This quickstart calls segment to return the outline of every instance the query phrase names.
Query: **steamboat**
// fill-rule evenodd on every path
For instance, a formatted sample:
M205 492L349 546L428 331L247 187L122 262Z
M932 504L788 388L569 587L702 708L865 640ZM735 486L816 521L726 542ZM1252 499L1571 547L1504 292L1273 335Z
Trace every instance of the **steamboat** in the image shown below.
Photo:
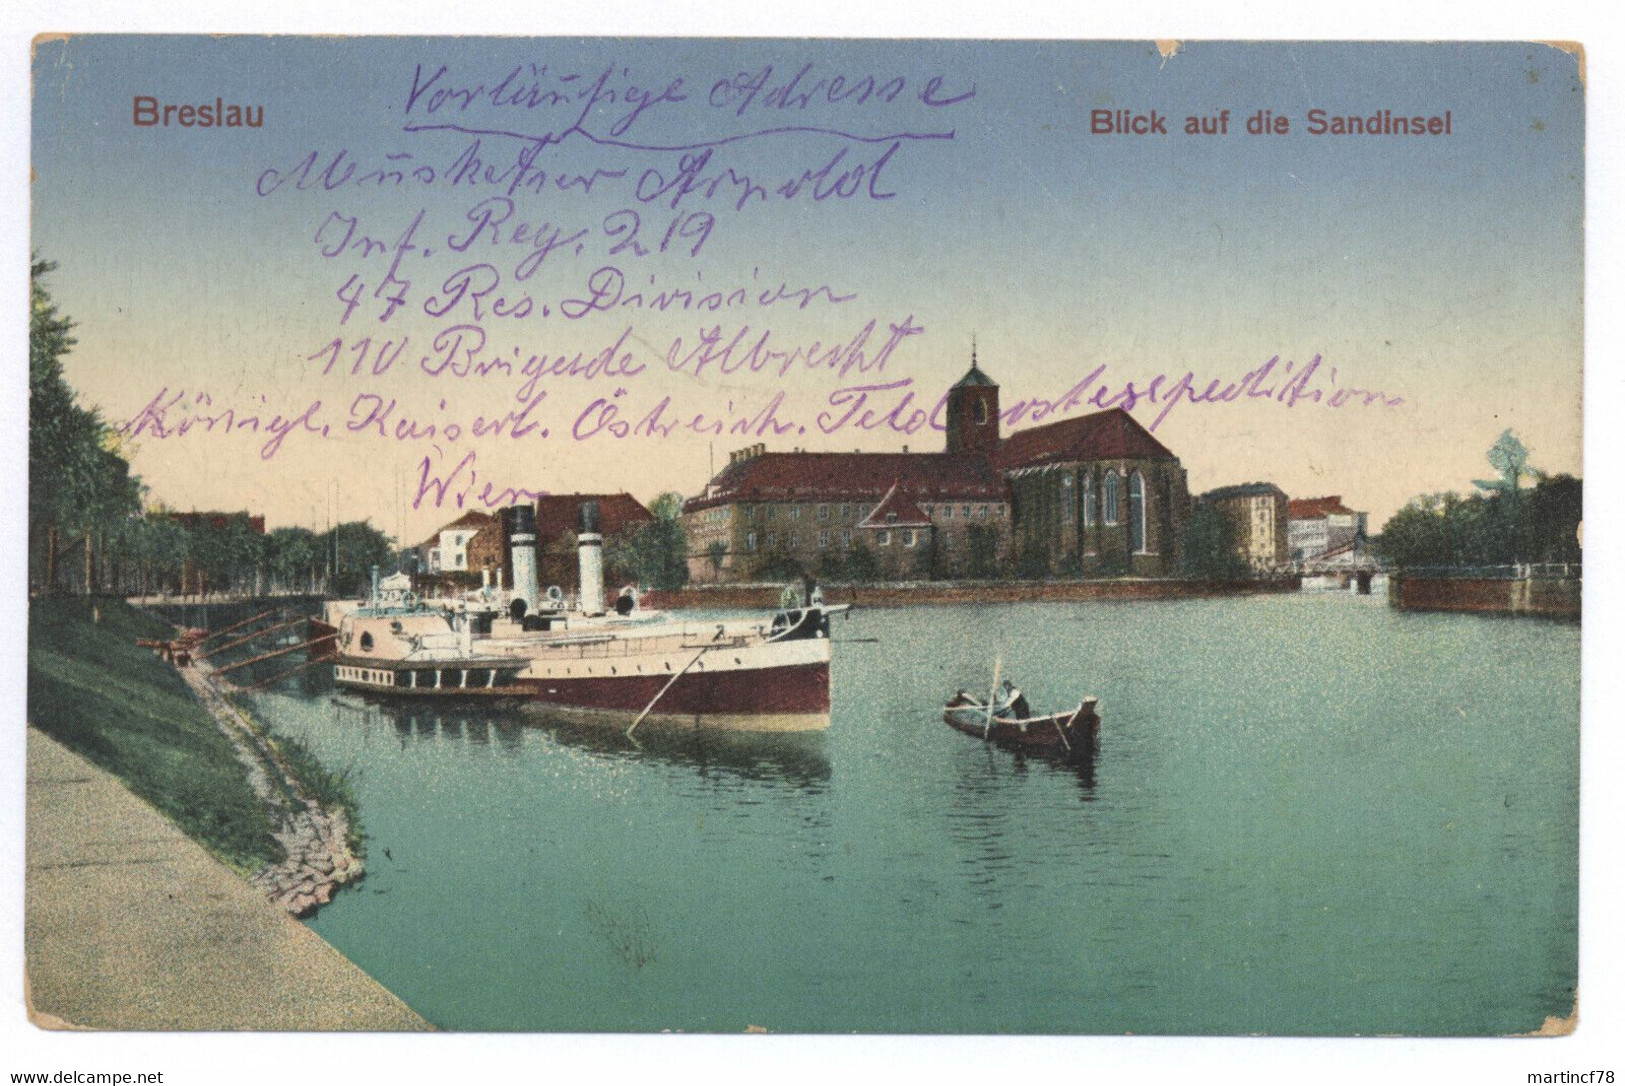
M623 589L609 607L605 602L601 537L595 503L581 506L578 537L579 591L571 601L557 588L537 591L535 509L521 505L503 511L514 582L510 590L485 588L452 600L418 600L404 575L380 584L375 571L372 593L367 601L329 603L316 632L331 633L335 682L342 687L395 698L517 699L526 709L641 726L717 727L762 731L803 731L827 728L829 721L830 617L847 609L825 606L817 587L809 582L774 614L755 619L686 620L642 608L635 589Z

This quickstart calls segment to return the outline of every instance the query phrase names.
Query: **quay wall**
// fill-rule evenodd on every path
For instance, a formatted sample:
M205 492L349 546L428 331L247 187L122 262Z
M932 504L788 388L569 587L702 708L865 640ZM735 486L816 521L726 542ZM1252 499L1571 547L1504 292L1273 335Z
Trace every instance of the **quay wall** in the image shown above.
M1071 581L929 582L868 585L823 585L826 603L876 607L1033 602L1075 602L1099 600L1163 600L1298 591L1300 579L1293 577L1269 581L1205 581L1174 579L1130 579ZM648 607L663 609L770 609L778 607L782 584L692 586L676 591L652 591L645 596Z
M1488 578L1421 578L1395 575L1389 579L1389 600L1392 605L1407 610L1518 614L1578 618L1581 613L1582 582L1577 579L1542 578L1498 579Z

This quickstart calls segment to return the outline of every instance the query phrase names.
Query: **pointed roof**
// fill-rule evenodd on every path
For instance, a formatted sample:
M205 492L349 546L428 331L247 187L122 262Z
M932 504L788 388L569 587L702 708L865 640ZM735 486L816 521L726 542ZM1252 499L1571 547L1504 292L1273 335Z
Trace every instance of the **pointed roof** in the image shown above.
M967 372L953 387L957 388L966 387L998 387L997 383L983 371L979 369L973 352L971 368Z
M895 481L871 513L857 524L859 528L931 528L931 520L913 500L900 491L900 482Z
M545 547L548 543L576 530L579 523L580 504L590 501L597 503L599 512L599 530L604 537L615 536L630 527L635 528L655 519L652 513L629 493L624 491L617 493L590 493L546 494L536 500L538 547Z
M1015 432L1004 440L998 453L999 468L1008 471L1060 462L1100 460L1153 459L1176 459L1175 455L1124 409L1115 408Z

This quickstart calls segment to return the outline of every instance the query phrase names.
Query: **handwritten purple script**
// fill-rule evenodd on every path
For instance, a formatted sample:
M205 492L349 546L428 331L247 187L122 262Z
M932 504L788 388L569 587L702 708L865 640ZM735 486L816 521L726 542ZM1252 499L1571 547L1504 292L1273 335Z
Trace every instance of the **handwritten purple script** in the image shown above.
M913 378L840 386L808 404L781 387L766 398L683 406L672 393L639 401L625 382L579 406L567 407L563 422L545 423L543 406L550 392L539 385L540 370L500 370L528 377L508 406L481 413L463 414L442 398L429 416L408 415L397 398L380 392L358 392L342 410L318 398L291 408L273 409L264 395L244 405L219 405L210 392L162 389L118 431L125 437L170 440L206 433L249 436L259 441L258 454L264 461L277 457L291 437L318 441L341 437L360 437L433 447L434 455L423 458L414 506L474 500L494 507L534 491L487 482L478 491L477 450L470 449L445 470L435 470L447 450L482 442L546 440L555 435L573 442L667 439L684 436L762 438L882 431L905 435L946 430L947 392L923 402ZM1335 410L1351 407L1394 409L1408 402L1401 395L1349 385L1317 354L1304 366L1276 356L1235 378L1203 378L1191 370L1113 384L1103 363L1058 395L1021 397L1000 412L1001 423L1013 430L1077 411L1119 408L1147 416L1147 429L1155 431L1180 404L1207 406L1263 402L1289 409L1305 404ZM619 380L638 376L623 365L614 375ZM838 353L812 363L828 366L844 357Z

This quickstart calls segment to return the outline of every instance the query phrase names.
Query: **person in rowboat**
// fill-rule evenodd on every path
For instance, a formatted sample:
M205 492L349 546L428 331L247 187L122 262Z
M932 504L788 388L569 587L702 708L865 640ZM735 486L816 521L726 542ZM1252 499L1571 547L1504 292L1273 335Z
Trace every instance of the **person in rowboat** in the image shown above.
M1026 720L1030 715L1030 707L1024 695L1013 684L1010 680L1006 679L1002 683L995 701L995 716Z

